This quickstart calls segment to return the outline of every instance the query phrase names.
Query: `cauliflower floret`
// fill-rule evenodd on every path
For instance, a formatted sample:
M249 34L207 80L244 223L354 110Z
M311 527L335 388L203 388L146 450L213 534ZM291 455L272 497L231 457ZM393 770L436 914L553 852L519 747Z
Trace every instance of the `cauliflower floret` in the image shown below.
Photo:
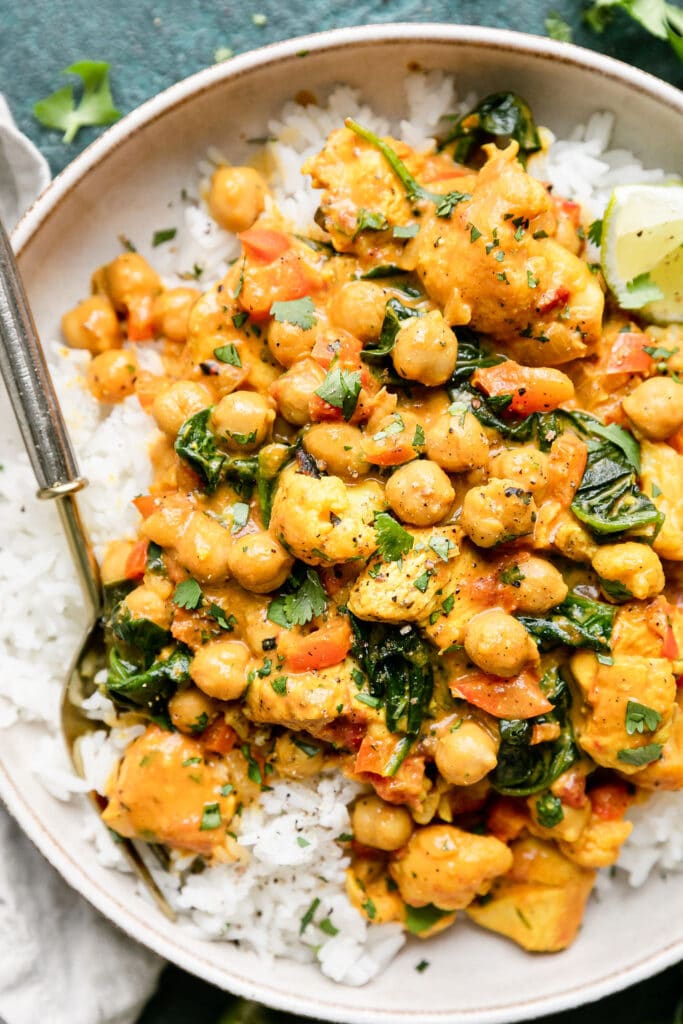
M659 557L646 543L625 542L620 544L606 545L599 548L592 560L592 565L598 575L607 585L602 587L610 595L610 583L620 584L632 596L641 601L657 595L663 590L665 583L664 573Z
M293 465L283 472L273 504L270 530L294 556L311 565L324 565L368 557L377 547L376 533L372 525L375 513L386 508L382 487L372 480L349 488L338 476L328 476L317 479L298 472Z
M665 519L661 529L653 543L653 549L660 557L676 561L683 561L683 457L669 444L643 441L641 445L641 469L640 484L644 494L657 496L652 499L659 511L664 513Z

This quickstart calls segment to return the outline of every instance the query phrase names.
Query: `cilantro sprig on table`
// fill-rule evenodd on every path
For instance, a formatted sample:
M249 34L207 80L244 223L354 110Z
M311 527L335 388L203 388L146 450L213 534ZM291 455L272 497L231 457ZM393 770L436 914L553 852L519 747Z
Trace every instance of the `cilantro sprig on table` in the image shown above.
M683 10L679 7L662 0L595 0L584 14L584 20L589 27L600 34L610 23L616 11L622 11L648 31L652 35L664 41L668 41L679 59L683 62Z
M73 74L79 77L82 83L82 94L77 104L73 85L67 85L34 104L33 112L38 121L46 127L63 131L63 141L71 144L82 127L110 124L120 118L121 114L114 105L109 84L109 63L85 60L72 64L61 72L65 74Z

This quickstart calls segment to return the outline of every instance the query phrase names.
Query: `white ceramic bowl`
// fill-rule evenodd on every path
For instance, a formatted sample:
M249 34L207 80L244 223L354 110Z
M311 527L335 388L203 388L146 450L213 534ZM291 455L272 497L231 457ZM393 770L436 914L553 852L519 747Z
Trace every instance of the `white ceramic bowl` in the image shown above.
M530 99L538 121L562 134L596 109L611 109L619 115L615 143L633 149L650 165L671 166L671 141L680 138L683 99L676 89L620 63L570 45L505 31L437 25L399 25L343 30L268 47L205 70L153 99L106 132L53 182L16 229L14 241L39 329L44 338L57 337L59 314L80 298L92 268L113 257L118 233L147 239L166 219L166 204L193 175L197 159L214 143L237 162L249 153L245 139L263 134L267 119L303 88L321 94L340 80L358 87L377 109L395 116L402 101L400 77L409 64L455 71L459 92L514 89ZM326 1019L373 1024L409 1020L413 1024L515 1021L591 1001L657 972L683 957L683 883L683 876L651 879L645 887L604 903L591 902L580 937L570 950L554 956L530 956L504 939L462 923L426 946L411 942L382 976L363 989L340 988L313 968L283 961L265 969L254 955L228 945L191 939L135 894L132 878L102 869L78 828L75 808L51 798L31 772L31 753L39 728L18 724L0 735L0 794L27 834L73 887L129 934L168 959L226 989L284 1009ZM426 955L431 968L422 975L413 968Z

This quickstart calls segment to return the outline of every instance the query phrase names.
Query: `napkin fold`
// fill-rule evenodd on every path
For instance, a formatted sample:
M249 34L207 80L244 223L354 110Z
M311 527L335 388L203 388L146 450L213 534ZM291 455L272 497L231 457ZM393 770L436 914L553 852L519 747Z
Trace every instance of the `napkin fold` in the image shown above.
M130 940L70 888L27 840L0 803L0 1024L129 1024L133 1024L155 988L163 962L152 953ZM48 163L32 143L17 129L5 100L0 93L0 216L9 231L50 180Z

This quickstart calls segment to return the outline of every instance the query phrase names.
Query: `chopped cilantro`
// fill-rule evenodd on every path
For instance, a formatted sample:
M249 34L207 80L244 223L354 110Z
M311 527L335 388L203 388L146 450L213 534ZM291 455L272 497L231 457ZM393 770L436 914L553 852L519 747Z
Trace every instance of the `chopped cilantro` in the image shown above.
M220 809L218 803L204 804L200 826L200 831L210 830L214 830L220 827L222 821Z
M234 786L230 783L226 783L221 787L220 792L221 796L226 797L231 794L234 790Z
M296 747L302 751L308 758L312 758L316 756L320 753L320 747L313 744L309 743L297 736L292 736L292 741Z
M310 842L302 836L297 836L297 844L302 848L310 846Z
M413 548L414 542L413 536L407 531L391 516L387 512L375 513L374 526L377 536L379 554L385 562L399 560Z
M108 77L110 64L104 62L84 60L73 64L63 70L61 74L76 74L82 81L82 97L76 106L73 85L66 85L34 105L33 112L38 121L46 127L63 131L63 141L71 144L81 127L105 125L117 120L122 114L114 107Z
M248 319L249 314L245 310L240 312L232 315L231 319L234 327L237 329L239 329L245 324Z
M389 227L389 222L383 213L369 210L363 208L359 208L357 218L357 224L354 237L363 231L367 230L378 231L386 231Z
M514 564L514 565L502 571L499 575L501 582L507 585L519 588L522 581L526 579L525 575L521 571L518 564Z
M374 920L376 916L377 912L376 907L373 901L369 897L360 905L365 912L370 920Z
M383 440L388 437L395 436L403 431L405 428L404 422L400 414L395 412L391 414L391 422L387 427L373 435L372 436L372 440L377 441Z
M325 934L333 937L338 934L339 930L333 924L329 917L325 917L318 925L318 928Z
M312 901L307 910L300 920L300 924L299 935L303 934L306 929L311 923L320 904L320 899L317 897Z
M455 601L454 595L450 595L446 597L442 603L442 608L445 614L449 614L453 609Z
M412 447L417 450L425 446L426 441L424 428L420 424L416 424L415 430L412 442Z
M394 238L405 239L409 239L415 237L419 231L419 224L410 224L405 226L397 225L393 226L392 234Z
M603 223L602 219L596 219L589 225L587 233L587 238L595 245L599 247L601 244L602 239Z
M182 763L182 767L186 767L201 764L202 758L198 756L193 757L186 758Z
M203 597L200 586L196 580L191 578L181 582L176 586L173 598L173 602L177 607L189 610L195 610L201 606Z
M473 243L482 236L482 233L473 223L470 227L470 243Z
M229 632L233 631L237 621L234 615L231 614L226 617L224 610L217 603L211 603L208 609L208 613L218 624L221 628Z
M379 698L367 693L362 692L354 695L357 700L369 707L375 709L379 707L381 702Z
M213 352L216 359L226 364L238 367L242 366L241 358L238 350L235 344L231 343L215 348Z
M527 270L527 283L529 288L534 289L538 286L538 280L534 276L532 271Z
M317 320L312 299L308 296L295 300L274 302L269 313L278 322L282 323L286 322L299 327L303 330L308 330L315 326Z
M249 519L250 508L249 504L242 502L237 502L232 505L231 511L232 513L232 521L231 534L239 532L247 523Z
M660 713L654 709L635 701L628 700L625 718L625 727L628 735L634 735L635 733L654 732L657 728L661 721L662 717Z
M617 759L622 762L637 767L642 767L660 759L662 755L662 745L658 743L653 743L648 745L637 748L631 748L618 750Z
M248 768L247 773L250 780L259 785L263 786L263 776L259 765L252 755L248 744L243 744L241 747L241 751L247 762Z
M258 431L254 430L248 433L226 431L227 436L237 444L241 446L252 445L256 440Z
M271 680L271 686L274 692L280 696L284 696L287 691L287 676L278 676Z
M551 9L546 17L544 24L547 35L554 40L566 42L572 42L573 35L571 26L555 11Z
M353 841L354 837L353 833L342 833L335 838L337 842L347 843Z
M449 558L449 553L453 547L452 543L448 538L441 536L433 536L429 542L429 548L442 560L447 562Z
M625 291L621 292L618 297L621 307L628 310L639 309L646 304L664 298L663 294L660 289L651 279L649 273L644 273L637 276L626 284Z
M341 410L345 420L350 420L356 408L361 388L361 371L349 371L340 368L338 364L334 364L329 370L325 379L319 388L315 389L315 394L332 406Z
M292 594L282 594L272 600L269 605L267 615L270 621L289 629L296 625L305 625L314 618L323 614L326 606L326 596L318 574L314 569L308 568L304 579Z
M414 580L414 585L420 592L425 593L427 590L429 585L429 581L433 574L433 571L429 570L425 570L419 577Z
M461 202L471 199L472 195L468 193L462 193L457 191L453 191L441 196L436 195L432 197L436 203L436 207L435 212L437 217L444 218L450 218L454 208Z
M177 233L177 228L170 228L168 229L163 229L155 231L153 235L152 242L153 247L156 247L175 238Z

